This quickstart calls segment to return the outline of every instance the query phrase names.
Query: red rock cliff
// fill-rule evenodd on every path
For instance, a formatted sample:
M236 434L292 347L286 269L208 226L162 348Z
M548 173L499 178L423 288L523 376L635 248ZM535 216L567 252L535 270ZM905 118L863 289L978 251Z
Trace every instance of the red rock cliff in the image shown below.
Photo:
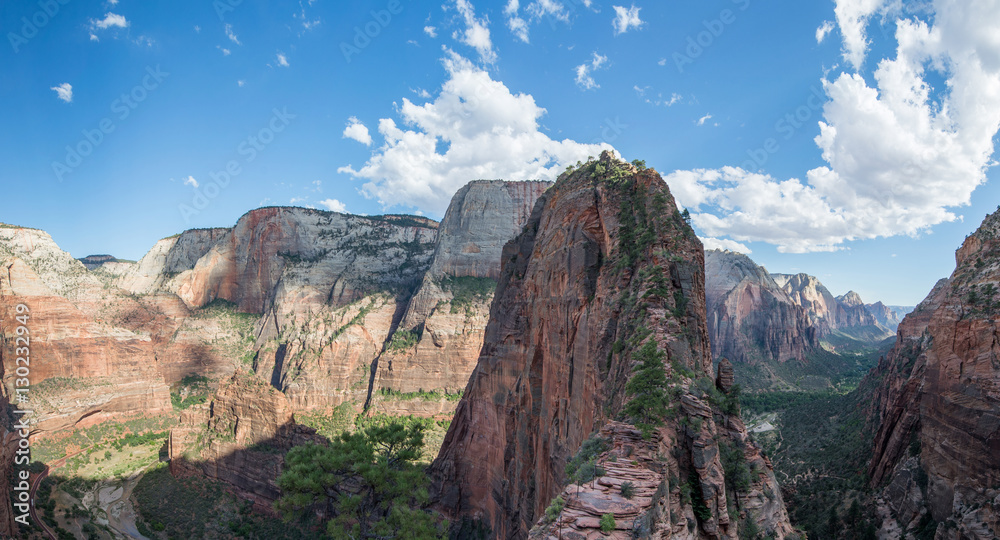
M874 486L884 486L885 498L903 524L914 524L927 512L938 525L938 538L960 538L992 539L1000 535L1000 329L1000 294L1000 212L987 217L978 230L966 239L956 255L957 267L949 279L940 281L922 303L900 323L896 345L868 378L878 387L875 400L875 419L879 424L869 470Z
M635 351L650 342L664 361L658 369L670 382L670 407L654 430L663 465L694 488L710 514L695 518L689 501L682 500L680 482L664 481L664 491L671 494L677 519L658 513L657 526L694 531L705 538L735 538L739 527L729 516L724 471L720 461L718 440L730 441L748 458L760 461L762 481L779 503L766 508L762 504L744 519L758 519L780 538L790 529L772 473L753 446L732 432L746 436L738 417L719 413L710 404L711 360L705 318L703 248L688 225L683 221L663 180L655 171L635 168L607 154L564 176L539 199L523 233L505 247L502 270L478 364L461 400L439 456L432 465L438 507L455 520L467 518L483 520L497 538L523 538L566 482L564 466L585 439L615 417L622 417L630 394L625 389L639 362ZM736 499L763 499L749 489Z

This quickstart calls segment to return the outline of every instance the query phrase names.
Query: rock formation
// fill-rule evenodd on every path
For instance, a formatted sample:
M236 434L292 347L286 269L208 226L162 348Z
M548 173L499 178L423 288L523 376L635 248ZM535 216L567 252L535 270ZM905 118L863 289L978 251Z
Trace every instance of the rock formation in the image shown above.
M567 482L564 466L587 438L615 419L642 424L658 450L658 468L678 477L674 481L636 471L666 494L665 511L649 517L653 526L681 537L736 538L740 520L753 519L781 539L790 529L773 474L747 436L738 416L721 410L725 397L715 389L705 316L703 247L680 215L662 178L655 171L627 165L608 153L565 175L538 200L523 233L504 248L502 269L479 359L439 454L432 466L437 507L455 520L480 520L499 538L524 538ZM726 490L727 473L719 456L724 445L747 462L755 459L760 465L758 477L735 493ZM614 445L626 445L635 425L605 428L620 435ZM767 496L753 488L760 483L777 503L766 505ZM730 517L730 503L739 518Z
M800 274L771 274L772 278L789 296L793 301L806 309L820 337L839 332L863 341L879 341L892 335L892 331L880 324L872 313L866 308L859 295L853 291L836 298L816 277L802 273Z
M771 360L783 362L791 359L803 361L808 351L819 346L817 332L811 324L806 310L791 299L766 271L745 255L729 251L710 250L705 253L706 296L708 327L714 358L726 357L734 361L749 363Z
M455 194L439 226L437 242L431 264L417 291L410 300L393 342L404 346L389 347L379 359L376 386L384 392L372 404L379 410L401 410L422 414L451 412L456 402L423 402L418 409L415 403L403 403L392 399L392 392L426 392L459 393L464 388L479 356L494 290L500 271L501 252L505 244L521 232L537 199L552 183L538 181L510 182L496 180L470 182ZM413 336L408 344L401 336Z
M869 469L873 486L883 487L883 496L902 525L936 529L937 538L993 539L1000 535L1000 354L998 323L1000 319L1000 300L997 296L1000 274L1000 211L987 217L977 231L968 237L956 253L956 268L950 278L939 281L924 301L899 324L897 343L868 378L878 388L874 403L874 420L879 424Z
M878 323L883 326L894 332L897 330L899 324L904 316L912 310L913 306L889 306L880 301L873 304L865 304L866 309L870 312Z
M325 440L317 435L313 429L295 424L290 404L284 395L252 374L244 371L237 371L232 378L221 386L209 404L195 407L183 413L180 425L171 430L168 445L171 473L177 476L199 474L228 483L245 498L254 502L257 509L272 513L271 505L281 494L276 482L281 470L284 454L292 447L310 442L320 444Z

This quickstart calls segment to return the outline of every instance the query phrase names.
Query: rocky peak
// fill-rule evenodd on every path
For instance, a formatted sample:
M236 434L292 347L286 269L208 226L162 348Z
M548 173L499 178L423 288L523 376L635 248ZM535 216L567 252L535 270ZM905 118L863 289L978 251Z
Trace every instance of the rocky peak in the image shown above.
M858 293L852 290L847 293L843 295L836 297L837 301L844 305L853 307L865 305Z
M568 492L565 465L591 434L616 433L625 445L638 426L604 427L614 419L643 424L657 450L661 471L667 469L692 486L710 513L696 518L689 503L680 501L681 483L649 478L664 495L623 513L633 517L662 502L669 511L651 514L652 525L678 531L698 528L711 538L736 538L739 525L730 519L718 440L734 441L747 459L759 459L737 417L720 414L718 421L707 394L694 381L714 389L705 317L704 250L679 212L664 181L655 171L620 161L606 154L562 175L540 198L523 232L504 247L501 273L481 353L439 455L431 468L438 508L454 519L482 519L498 538L524 538L556 494ZM759 500L751 491L736 496L779 538L790 530L782 505L765 509L749 502ZM634 377L665 380L638 397ZM631 401L642 398L677 413L661 415ZM761 481L778 493L770 468L760 461ZM602 489L591 498L597 503L612 492ZM623 474L648 475L638 470Z

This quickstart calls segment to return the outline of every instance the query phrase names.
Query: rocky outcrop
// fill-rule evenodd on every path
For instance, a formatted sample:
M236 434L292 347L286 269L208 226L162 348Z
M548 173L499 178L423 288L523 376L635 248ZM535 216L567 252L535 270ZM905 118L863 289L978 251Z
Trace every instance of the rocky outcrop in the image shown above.
M91 255L78 259L88 270L92 270L110 262L116 262L119 260L112 255L102 254L100 255Z
M734 361L746 363L795 360L804 361L807 352L819 346L817 331L811 324L808 313L789 296L764 269L756 264L746 255L729 251L710 250L705 253L706 291L708 327L714 358L726 357Z
M191 229L177 235L162 239L155 244L138 263L119 279L117 285L135 294L150 294L158 292L175 293L181 284L176 278L182 273L193 269L198 260L230 232L228 228L212 228L208 229Z
M431 468L437 507L454 520L471 519L485 523L497 538L524 538L553 498L566 486L565 464L587 438L615 418L645 425L663 457L661 465L679 476L679 484L667 487L676 498L678 515L694 515L694 504L704 504L705 510L682 526L692 537L736 538L740 523L730 518L728 502L744 495L727 492L719 444L732 445L745 460L757 453L737 417L718 408L725 398L714 389L705 315L703 248L680 214L659 173L623 163L608 153L563 176L539 200L522 234L504 248L501 273L480 358L459 404L440 453ZM741 519L764 519L765 529L782 538L790 529L770 467L760 469L777 506L756 516L738 509ZM697 494L696 500L680 496L683 482ZM674 521L660 514L653 525L674 527ZM644 385L641 381L663 377L665 383ZM649 399L653 409L630 403Z
M873 415L878 428L869 470L874 486L884 486L883 496L904 526L937 527L937 538L991 539L1000 536L1000 355L998 282L1000 277L1000 212L987 217L978 230L966 239L956 255L956 269L949 279L939 281L924 301L900 323L895 346L868 378L877 389Z
M478 358L500 267L501 253L504 245L521 232L537 199L552 183L539 181L513 182L495 180L470 182L455 194L440 224L432 262L417 291L410 300L397 332L396 343L404 343L404 335L412 340L404 347L391 347L379 360L376 385L388 399L380 398L373 402L377 409L398 408L400 404L392 402L392 392L426 392L459 393L465 386ZM457 402L447 401L423 412L428 413L450 412Z
M177 476L199 474L225 482L244 498L253 501L259 510L272 513L271 505L281 495L277 483L285 453L294 446L309 443L323 444L324 439L316 435L314 429L295 424L291 406L282 394L250 373L238 370L232 378L220 387L209 404L193 408L182 415L180 425L171 430L168 442L171 473Z

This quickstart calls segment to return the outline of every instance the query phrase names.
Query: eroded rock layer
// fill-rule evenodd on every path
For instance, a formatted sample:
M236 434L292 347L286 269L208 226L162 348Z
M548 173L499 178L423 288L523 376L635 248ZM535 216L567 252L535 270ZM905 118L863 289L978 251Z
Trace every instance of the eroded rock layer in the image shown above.
M937 527L937 538L993 539L1000 535L1000 313L1000 298L996 297L1000 283L1000 217L999 213L988 216L978 230L967 238L956 254L956 269L949 279L939 281L924 301L900 323L896 345L870 376L878 389L875 400L875 420L879 422L870 469L873 486L884 486L884 497L904 526Z
M762 519L765 529L782 538L790 529L770 467L763 466L764 484L779 503L755 516L737 509L738 520L730 516L728 501L743 495L728 493L719 445L731 445L745 460L756 453L737 417L721 410L725 397L714 386L705 315L703 247L680 215L663 180L655 171L628 165L607 154L564 176L541 196L522 234L504 248L502 269L479 360L459 405L439 456L432 465L437 506L457 522L477 520L489 527L496 538L523 538L566 484L565 465L585 440L615 418L644 424L665 456L674 454L679 483L667 489L679 495L683 482L696 492L704 507L689 533L692 537L736 538L740 519ZM649 419L630 401L649 400L654 407ZM679 497L675 512L694 512L693 501Z

